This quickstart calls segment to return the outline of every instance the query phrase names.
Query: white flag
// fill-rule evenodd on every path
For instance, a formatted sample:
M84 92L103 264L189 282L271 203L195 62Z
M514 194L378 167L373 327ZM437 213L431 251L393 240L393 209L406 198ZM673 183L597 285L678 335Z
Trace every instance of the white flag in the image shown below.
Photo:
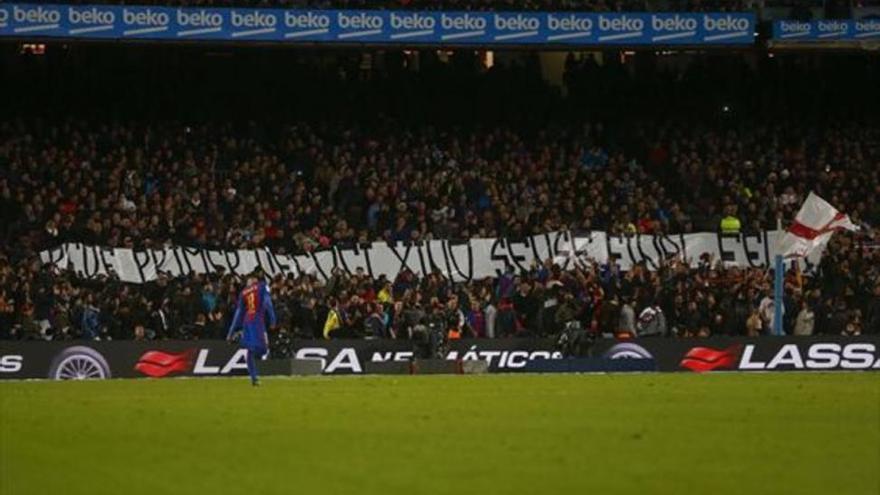
M841 230L855 231L859 229L846 214L840 212L827 202L815 194L811 192L803 204L794 221L781 240L778 252L785 257L806 257L818 249L821 254L834 232Z

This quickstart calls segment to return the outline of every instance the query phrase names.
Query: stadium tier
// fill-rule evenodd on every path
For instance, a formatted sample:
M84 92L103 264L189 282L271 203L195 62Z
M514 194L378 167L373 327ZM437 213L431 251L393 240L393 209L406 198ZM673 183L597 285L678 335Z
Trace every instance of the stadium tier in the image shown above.
M5 53L5 75L19 94L0 126L0 192L3 238L1 331L4 339L106 339L223 338L243 276L258 267L269 280L280 324L279 345L291 337L409 339L417 326L430 323L457 337L553 336L573 321L596 335L759 335L769 333L774 319L770 264L777 226L788 226L811 190L866 227L856 234L839 234L821 258L790 266L786 274L784 332L790 334L877 332L880 325L880 258L874 226L880 222L880 131L877 120L878 59L857 54L806 56L714 54L674 57L572 53L563 59L555 80L539 54L418 51L301 52L233 49L220 53L191 49L145 47L57 48L44 55ZM561 262L559 234L579 244Z
M674 0L670 1L630 0L607 1L601 0L146 0L135 2L108 0L87 1L83 0L60 0L51 2L22 2L34 4L46 3L55 4L88 5L147 5L177 7L233 7L266 8L317 9L418 10L435 11L443 10L448 11L638 11L739 11L751 8L748 4L739 0L719 0L697 1ZM807 7L821 7L824 2L793 2L783 1L771 2L771 5L790 6L797 4Z
M0 377L0 495L313 494L545 494L879 495L880 464L880 35L877 0L191 0L0 1Z

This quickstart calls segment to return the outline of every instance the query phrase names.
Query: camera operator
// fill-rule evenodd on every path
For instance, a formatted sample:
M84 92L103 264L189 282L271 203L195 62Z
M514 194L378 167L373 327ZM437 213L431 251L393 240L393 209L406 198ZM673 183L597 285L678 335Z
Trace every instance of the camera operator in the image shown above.
M555 325L559 330L556 342L556 347L566 357L578 357L587 355L592 342L590 336L583 326L580 320L583 309L583 305L570 290L562 290L561 295L562 301L555 313Z
M411 337L413 341L413 347L414 355L423 359L432 358L441 358L445 356L445 349L447 340L448 328L450 321L450 315L436 297L432 299L430 312L425 315L423 319L412 327L411 332Z

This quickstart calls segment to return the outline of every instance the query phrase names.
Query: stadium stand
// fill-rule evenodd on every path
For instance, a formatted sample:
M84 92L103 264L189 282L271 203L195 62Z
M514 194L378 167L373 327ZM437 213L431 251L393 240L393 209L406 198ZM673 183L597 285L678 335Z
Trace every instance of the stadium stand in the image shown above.
M753 60L741 55L695 55L667 64L651 53L625 65L615 58L570 53L560 87L543 82L537 60L527 54L490 64L474 52L312 52L232 50L206 54L198 50L129 47L124 61L115 47L100 47L43 57L7 54L3 76L21 90L0 127L0 211L3 238L0 265L0 331L6 339L107 339L222 338L240 279L228 274L182 277L135 287L109 278L86 280L42 266L35 254L65 241L120 247L200 246L230 248L267 247L285 253L360 242L527 235L558 230L605 230L618 234L719 231L725 218L736 218L735 230L753 232L789 222L810 189L818 192L865 227L859 234L838 236L820 265L786 274L785 329L788 334L880 332L880 236L880 132L876 113L880 72L877 58L850 54ZM330 337L409 338L417 325L432 323L465 336L555 335L571 320L597 334L684 335L765 335L773 312L766 306L773 276L765 269L726 268L718 260L707 259L693 267L674 259L655 272L640 266L623 273L615 266L594 264L568 273L549 263L486 280L455 284L437 274L420 279L404 272L393 281L337 272L325 281L313 275L278 277L271 283L284 337L322 337L329 312L339 315L340 325ZM186 65L218 84L205 89L179 71Z
M132 2L117 0L69 0L55 3L72 4L118 4L205 7L294 8L327 9L392 9L470 11L637 11L740 11L752 7L739 0L678 1L622 0L611 1L601 0L380 0L376 1L370 0L147 0Z
M880 4L877 0L845 1L795 0L565 0L140 0L136 1L116 0L60 0L46 3L82 5L138 5L178 7L225 7L258 8L324 9L412 10L433 11L568 11L593 12L721 12L752 11L763 12L767 9L789 8L791 18L805 20L814 16L813 11L822 12L825 18L847 18L853 9L876 7Z

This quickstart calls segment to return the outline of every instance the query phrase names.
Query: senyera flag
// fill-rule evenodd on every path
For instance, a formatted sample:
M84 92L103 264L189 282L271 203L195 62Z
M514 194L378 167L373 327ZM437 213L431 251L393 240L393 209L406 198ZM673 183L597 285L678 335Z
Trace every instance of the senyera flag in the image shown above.
M779 252L786 257L806 257L816 250L823 250L834 232L841 230L855 231L859 229L847 215L839 211L822 198L811 192L803 204L794 221L780 241Z

